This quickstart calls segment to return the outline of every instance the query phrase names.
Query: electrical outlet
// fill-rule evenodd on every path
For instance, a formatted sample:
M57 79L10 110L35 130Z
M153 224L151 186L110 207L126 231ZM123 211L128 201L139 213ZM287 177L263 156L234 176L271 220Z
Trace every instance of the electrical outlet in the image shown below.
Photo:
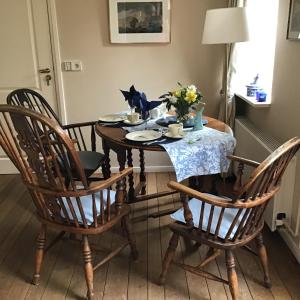
M75 60L71 62L71 67L72 71L81 71L82 69L82 65L81 61L77 60L75 62Z

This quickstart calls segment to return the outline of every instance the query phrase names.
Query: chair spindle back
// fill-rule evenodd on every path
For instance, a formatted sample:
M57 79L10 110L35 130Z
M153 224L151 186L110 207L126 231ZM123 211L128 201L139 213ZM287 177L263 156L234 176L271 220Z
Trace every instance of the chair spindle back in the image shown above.
M58 117L47 101L45 99L43 96L33 90L24 88L20 89L18 89L11 92L7 97L7 104L12 105L22 106L26 108L31 109L44 115L51 119L54 119L62 126Z

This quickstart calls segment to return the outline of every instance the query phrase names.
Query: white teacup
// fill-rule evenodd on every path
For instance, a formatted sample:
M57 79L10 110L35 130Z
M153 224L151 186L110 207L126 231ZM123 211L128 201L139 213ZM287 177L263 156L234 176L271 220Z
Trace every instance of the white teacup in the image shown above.
M140 115L141 114L137 113L133 112L135 113L131 113L127 115L127 118L130 123L135 123L139 121Z
M183 124L181 123L177 124L172 124L168 125L168 128L170 133L173 137L182 136L183 134Z
M156 119L160 117L161 116L161 112L160 108L155 108L149 111L151 119Z

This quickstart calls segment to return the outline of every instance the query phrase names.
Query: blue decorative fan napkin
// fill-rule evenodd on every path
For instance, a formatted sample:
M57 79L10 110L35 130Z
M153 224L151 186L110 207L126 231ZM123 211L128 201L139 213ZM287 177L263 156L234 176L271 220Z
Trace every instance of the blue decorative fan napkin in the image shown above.
M137 112L141 113L142 119L146 120L149 116L149 110L153 109L158 106L163 102L161 101L148 101L146 96L145 93L137 91L134 86L133 84L128 91L121 90L121 91L125 98L125 101L128 101L129 106L132 108L136 108Z

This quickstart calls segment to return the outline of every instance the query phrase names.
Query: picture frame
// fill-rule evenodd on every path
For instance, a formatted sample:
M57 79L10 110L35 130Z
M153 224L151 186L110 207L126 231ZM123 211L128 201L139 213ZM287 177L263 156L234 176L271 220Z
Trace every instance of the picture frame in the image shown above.
M109 0L109 11L110 33L110 43L170 43L170 5L171 0Z
M289 17L288 22L287 39L291 40L295 40L300 41L300 0L290 0Z

